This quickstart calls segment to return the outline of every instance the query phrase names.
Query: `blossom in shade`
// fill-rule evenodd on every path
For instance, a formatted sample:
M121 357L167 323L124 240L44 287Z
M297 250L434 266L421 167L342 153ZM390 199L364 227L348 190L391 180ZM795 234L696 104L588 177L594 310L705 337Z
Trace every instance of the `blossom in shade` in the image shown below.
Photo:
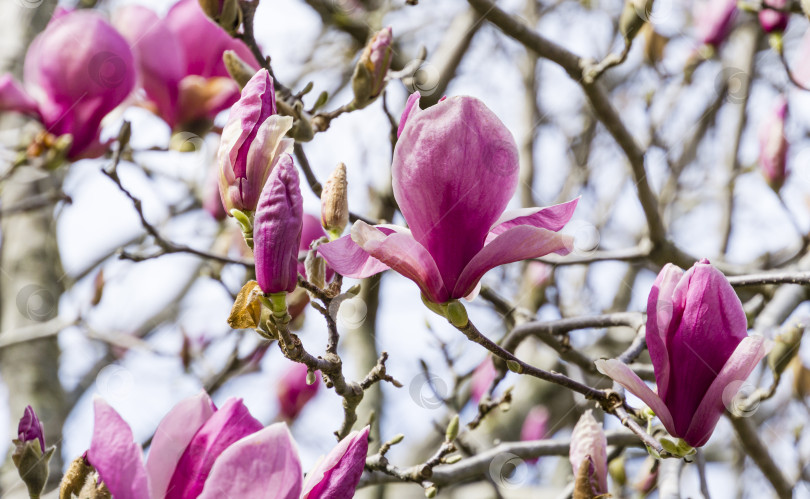
M743 382L770 349L770 343L762 336L747 336L747 320L741 303L725 276L703 259L686 272L672 264L667 264L660 272L649 295L647 309L646 341L652 362L658 391L654 392L626 365L617 360L600 360L596 362L598 370L612 378L642 400L653 410L669 433L694 447L702 446L708 441L719 419Z
M307 369L306 365L299 363L293 363L285 372L279 380L276 391L280 414L285 420L294 420L307 403L317 394L320 384L317 379L311 385L307 383Z
M223 130L219 152L220 174L220 193L227 212L236 209L245 212L255 211L261 193L273 168L292 151L292 139L285 138L285 134L292 127L293 117L284 117L276 114L275 94L272 79L267 70L263 69L255 74L243 89L239 100L231 109L228 120Z
M221 111L233 105L239 97L239 86L230 78L223 61L223 52L231 50L256 71L261 67L248 47L240 40L234 38L207 17L196 0L181 0L171 7L165 18L158 17L156 13L145 7L137 5L128 5L118 8L113 14L113 23L131 45L136 55L141 84L149 107L173 128L184 128L192 125L197 121L210 121Z
M737 0L702 0L694 3L694 22L696 34L696 38L703 44L718 47L725 41L731 31L737 12Z
M607 440L601 424L592 416L592 411L588 410L580 418L572 432L569 456L575 478L579 479L584 476L589 480L593 497L608 493L607 477L608 473L607 456ZM584 471L582 467L587 467Z
M783 32L787 27L790 15L788 10L789 6L788 0L764 0L761 8L758 14L760 25L764 31L768 33L779 32Z
M301 195L298 175L290 155L286 153L273 170L263 189L256 212L254 226L254 247L256 278L262 291L266 294L293 291L297 284L298 270L298 256L303 224L303 200Z
M352 496L365 463L368 429L350 434L333 449L322 463L310 472L304 482L296 445L284 422L265 427L251 415L240 399L230 399L218 410L204 392L179 403L166 415L157 428L145 464L140 446L134 442L131 429L115 410L100 398L95 400L95 425L90 448L86 455L87 461L96 469L102 482L116 499L151 499L243 497L297 499L301 497L347 499ZM324 495L322 491L334 491L334 495Z
M10 75L0 76L0 111L15 111L30 115L38 119L49 133L58 136L70 134L73 140L66 157L74 159L102 156L107 147L99 142L100 125L103 119L129 95L135 84L136 75L133 55L125 39L97 13L85 9L70 12L61 11L50 22L44 31L33 40L26 54L24 66L24 86L19 85Z
M425 111L419 109L419 94L415 93L409 99L400 121L392 169L394 196L409 228L392 225L371 226L361 221L355 223L349 235L319 247L319 252L336 272L352 278L363 278L391 268L417 284L426 300L437 304L473 295L482 276L496 266L553 253L567 254L572 246L572 237L557 233L573 215L577 200L551 207L504 211L517 186L519 165L517 147L511 134L499 119L479 100L471 97L455 97L443 100Z
M770 187L777 192L781 189L788 175L787 162L789 143L786 137L785 128L788 111L788 101L784 96L780 96L771 112L763 123L759 131L759 138L760 152L759 156L760 170Z

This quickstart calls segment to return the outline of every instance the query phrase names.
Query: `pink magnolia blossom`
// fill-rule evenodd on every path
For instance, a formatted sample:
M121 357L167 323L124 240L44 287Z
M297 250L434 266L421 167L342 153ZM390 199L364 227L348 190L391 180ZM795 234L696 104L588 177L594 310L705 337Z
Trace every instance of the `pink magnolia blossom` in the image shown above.
M531 408L525 418L521 430L521 441L540 440L546 438L548 429L548 425L550 414L547 408L541 405Z
M256 212L254 227L254 247L256 279L263 292L267 294L293 291L297 285L298 271L298 255L303 223L303 201L299 184L299 178L291 156L286 153L272 171L263 189Z
M238 101L231 109L228 120L223 130L219 151L220 173L220 193L227 212L234 208L244 212L255 211L261 193L272 170L282 158L292 151L293 140L284 137L292 126L293 118L277 115L273 82L267 70L263 69L255 74L245 86Z
M129 42L135 52L140 73L141 84L152 109L173 128L190 124L198 120L212 120L218 113L234 104L239 97L239 87L230 77L221 58L225 50L233 50L243 60L256 69L260 67L252 53L242 41L235 39L207 17L200 7L197 0L180 0L169 11L165 18L160 18L148 8L137 5L127 5L116 10L113 23Z
M18 435L17 439L22 443L38 440L40 448L43 453L45 452L45 444L44 427L32 407L30 405L25 408L24 413L18 424Z
M761 336L748 336L746 317L741 303L730 284L720 272L703 259L685 272L675 265L667 264L659 274L649 295L647 311L646 340L654 370L658 392L654 392L628 367L616 359L596 361L598 369L612 378L642 400L653 410L669 433L694 447L702 446L708 441L730 398L734 396L739 384L746 379L770 348L770 343Z
M470 398L476 405L480 400L485 395L496 375L496 371L491 356L487 356L485 360L479 364L473 372L471 379L471 393Z
M758 14L760 25L764 31L768 33L777 32L783 32L787 27L790 15L787 11L789 4L788 0L764 0L762 7Z
M420 110L417 92L410 97L400 122L392 169L394 197L410 229L392 225L371 226L361 221L355 222L350 235L319 247L319 252L338 273L352 278L363 278L391 268L416 283L427 300L438 304L473 294L482 276L493 267L555 252L565 255L572 246L572 238L557 233L572 216L577 200L551 207L504 211L517 186L519 165L517 147L510 132L482 102L472 97L455 97L444 100L424 111Z
M91 446L87 453L87 460L97 471L101 480L116 499L146 499L247 497L268 499L277 498L347 499L352 496L365 463L368 429L351 433L332 450L321 465L315 467L304 482L296 445L284 423L277 423L264 428L249 412L240 399L230 399L218 410L205 392L178 403L163 419L157 429L145 464L140 446L134 442L131 429L115 410L100 398L95 400L95 423ZM320 490L339 491L333 495L323 495Z
M317 379L313 384L309 385L306 381L308 369L306 365L299 363L293 363L285 372L279 380L276 393L281 415L286 420L294 420L309 401L317 394L320 384Z
M731 31L737 11L737 0L703 0L695 3L694 14L694 20L697 39L703 44L719 47L725 40Z
M87 10L61 12L53 18L46 28L31 44L26 55L24 67L24 87L15 82L10 75L0 76L0 111L18 111L38 118L49 133L58 136L68 134L72 135L72 144L66 156L70 159L97 157L103 154L106 148L99 141L101 121L129 95L135 84L134 58L126 40L97 13Z
M597 496L608 493L607 476L608 467L607 458L607 440L601 424L595 420L590 409L580 417L572 432L569 456L575 478L579 475L581 466L589 466L588 475L590 479L593 494Z
M759 131L760 154L759 156L760 170L770 187L777 192L781 189L788 175L787 164L787 157L789 145L785 132L785 127L788 111L788 102L784 96L780 96L774 108L762 125Z

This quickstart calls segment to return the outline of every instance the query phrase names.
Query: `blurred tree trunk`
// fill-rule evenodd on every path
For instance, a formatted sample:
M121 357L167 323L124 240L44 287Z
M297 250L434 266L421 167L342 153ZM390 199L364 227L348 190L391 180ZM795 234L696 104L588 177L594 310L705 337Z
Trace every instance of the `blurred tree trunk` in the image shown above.
M56 240L53 206L5 217L0 220L2 239L0 253L0 335L56 317L63 275ZM32 405L44 423L47 443L60 446L62 425L66 416L65 397L58 375L59 348L55 335L49 338L19 344L0 349L0 374L9 392L10 428L1 438L11 439L15 436L17 423L26 405ZM3 35L3 43L0 47L0 74L10 72L20 79L26 49L35 35L45 27L55 7L55 0L0 0L0 31ZM62 173L51 174L22 167L16 174L2 184L0 195L0 205L5 208L16 205L32 196L61 189ZM27 497L27 493L10 459L6 459L0 474L0 484L4 498ZM58 483L62 469L61 449L58 449L51 463L50 489ZM13 131L25 123L21 117L5 115L0 122L0 127L4 132Z

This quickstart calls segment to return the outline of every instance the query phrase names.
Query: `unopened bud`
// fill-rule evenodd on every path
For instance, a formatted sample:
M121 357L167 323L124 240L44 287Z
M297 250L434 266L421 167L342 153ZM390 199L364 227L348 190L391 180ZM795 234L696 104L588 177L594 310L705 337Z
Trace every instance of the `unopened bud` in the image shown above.
M15 447L12 453L12 460L19 472L20 477L27 486L30 497L39 498L46 484L49 474L49 463L56 447L45 449L43 426L32 407L28 406L19 422L18 429L18 438L13 440Z
M627 483L627 477L625 467L625 459L623 455L619 457L612 460L608 463L608 471L614 482L618 485L622 487Z
M349 213L347 191L347 180L346 167L344 163L339 163L324 185L321 197L321 224L329 236L330 240L334 240L340 237L349 221Z
M453 300L447 303L446 312L446 316L450 323L459 328L464 328L470 323L464 305L457 300Z
M404 434L400 433L396 435L388 442L392 445L396 445L402 442L404 438Z
M460 422L459 415L456 413L450 421L446 429L446 441L451 442L455 440L458 435L459 431Z
M237 0L199 0L200 7L207 16L230 34L233 34L241 22L242 14Z
M626 43L630 43L638 33L648 19L652 10L654 0L626 0L624 6L619 22L619 30L625 39Z
M506 362L507 368L511 371L519 374L522 373L522 367L518 361L514 360L507 360Z
M314 371L310 370L307 371L306 380L306 384L309 385L313 385L316 381L316 376Z
M352 105L355 109L361 109L372 103L382 92L386 84L386 76L391 63L392 55L392 28L387 27L375 34L366 46L355 68L352 78L352 87L354 94Z
M87 481L89 475L94 472L94 468L89 464L84 455L77 458L71 463L63 477L60 486L59 499L71 499L74 497L86 497L80 495L82 489Z
M454 464L462 460L462 456L458 454L457 454L444 458L444 463L449 464Z
M795 325L776 337L773 347L768 356L768 365L776 377L781 375L798 352L798 348L805 328L800 325Z
M234 50L226 50L223 54L223 61L227 71L240 88L241 91L257 71L249 65L238 56Z
M304 262L307 278L310 283L322 290L325 286L325 262L323 258L319 256L316 250L309 250Z
M432 485L425 489L425 497L429 499L435 498L438 492L438 487L434 485Z

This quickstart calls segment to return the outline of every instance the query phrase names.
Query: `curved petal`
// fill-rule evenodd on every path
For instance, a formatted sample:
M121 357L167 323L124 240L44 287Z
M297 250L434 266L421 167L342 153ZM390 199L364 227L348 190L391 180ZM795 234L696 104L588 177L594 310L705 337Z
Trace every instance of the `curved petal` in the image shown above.
M648 405L660 420L669 433L676 437L680 436L675 433L674 423L670 411L661 398L652 390L626 365L615 359L600 360L595 361L596 366L599 371L612 379L639 398Z
M245 174L249 190L241 192L243 203L248 206L252 206L257 203L262 189L266 182L272 170L282 158L292 153L292 142L284 139L285 134L293 127L293 118L288 116L272 115L260 125L247 153L246 170Z
M667 406L671 408L673 419L681 435L686 433L693 416L709 388L742 340L747 337L747 322L741 302L724 275L705 261L700 261L688 270L675 288L673 294L673 318L667 337L667 351L670 361L670 377L667 390L661 395Z
M101 480L106 485L113 497L117 499L149 499L147 475L143 463L143 458L140 446L134 442L133 434L130 427L111 406L102 399L97 397L94 401L94 429L90 448L87 452L87 459L98 472Z
M319 255L323 257L331 268L340 274L348 277L360 279L368 277L389 269L387 265L373 257L356 243L352 240L351 235L347 235L329 243L320 245L317 250Z
M349 499L354 496L355 490L363 471L368 449L368 435L369 429L367 425L363 430L352 432L334 447L326 457L321 459L307 475L304 485L302 499Z
M475 255L463 270L451 294L451 298L459 298L468 295L487 271L497 266L522 260L539 257L554 252L566 254L573 245L573 240L572 236L560 234L544 229L525 225L521 225L509 229L495 238Z
M186 399L174 406L159 424L155 432L146 462L146 470L149 477L149 487L151 498L164 498L173 473L186 448L196 433L213 415L216 409L209 396L204 391L197 395Z
M656 279L649 294L647 307L646 336L646 342L653 366L660 398L665 399L669 385L670 366L666 342L674 308L673 303L673 291L684 275L684 270L672 264L667 264L662 269Z
M234 443L223 452L216 461L199 498L204 499L220 499L225 497L267 499L299 499L302 487L302 472L297 449L285 423L275 423Z
M452 97L416 114L410 114L395 148L392 169L392 182L394 195L415 239L431 254L447 288L453 288L464 268L482 248L491 227L505 209L517 186L519 165L517 146L510 132L494 113L479 100L471 97Z
M443 303L449 299L449 294L443 282L437 266L430 253L409 234L393 232L388 235L377 229L361 221L356 221L351 230L351 239L371 256L407 278L415 282L429 299L437 303Z
M0 76L0 111L14 111L27 114L38 115L38 106L35 100L30 96L26 92L13 78L10 74Z
M397 138L401 135L406 123L409 118L414 116L422 110L419 106L420 94L418 91L409 96L399 122L397 133Z
M511 228L518 225L529 225L554 231L558 231L562 229L572 217L579 200L579 198L567 202L547 207L538 207L510 210L505 211L501 216L493 225L490 231L491 234L499 235Z
M771 349L773 343L760 336L748 336L740 343L706 393L693 416L684 440L694 447L702 446L707 442L724 410L732 404L734 397L743 383L760 361Z

